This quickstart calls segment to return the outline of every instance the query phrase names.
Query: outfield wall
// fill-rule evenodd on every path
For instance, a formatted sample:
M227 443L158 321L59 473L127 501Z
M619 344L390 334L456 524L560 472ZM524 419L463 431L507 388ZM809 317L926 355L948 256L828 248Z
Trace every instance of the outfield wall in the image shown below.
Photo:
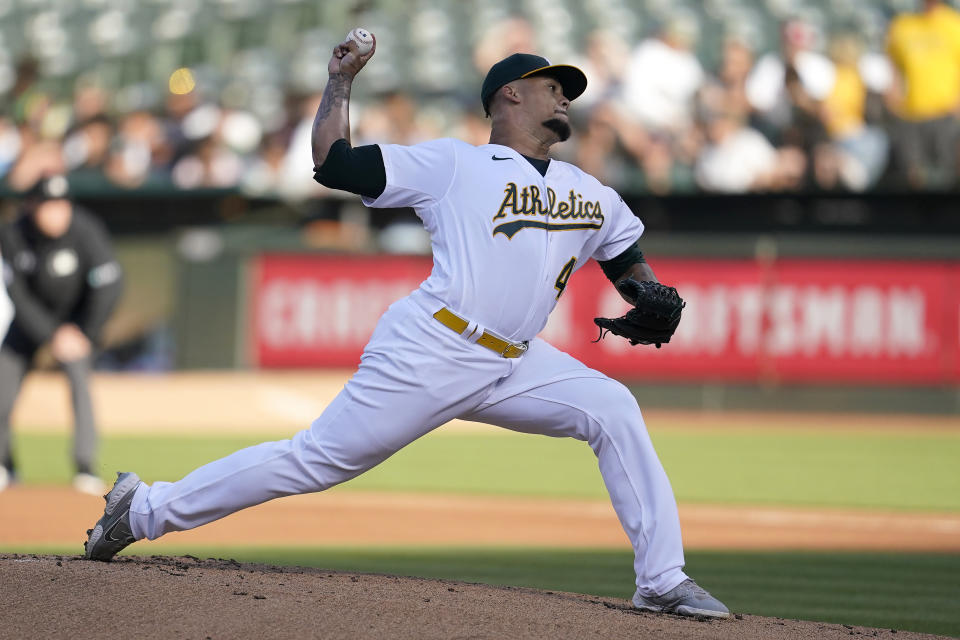
M696 259L652 257L660 280L675 285L688 303L675 338L662 349L629 346L624 340L609 338L593 344L599 332L591 320L597 316L617 316L625 312L626 306L592 261L573 276L541 336L594 368L638 381L707 382L833 382L863 384L934 385L960 382L960 266L959 262L849 259ZM389 304L416 287L431 272L429 258L344 257L267 253L251 259L245 292L247 321L241 340L251 363L258 368L354 367L378 319Z
M690 304L675 340L664 349L631 348L610 339L591 345L597 334L591 322L594 314L625 310L610 286L591 263L573 276L544 334L550 340L630 384L645 406L718 409L823 410L960 414L960 385L957 380L958 306L957 267L960 263L960 246L948 236L898 239L856 235L753 236L746 234L645 234L643 248L660 277L677 285ZM304 358L297 370L307 373L317 358L339 358L345 370L354 370L360 350L384 307L416 286L430 271L427 259L310 251L295 230L221 228L151 238L142 236L118 239L118 255L128 277L120 307L106 328L108 351L97 366L111 371L224 370L279 370L271 358ZM291 261L288 271L262 272L266 257ZM338 265L300 278L316 258ZM292 354L284 344L295 339L303 353ZM297 286L307 295L295 301Z

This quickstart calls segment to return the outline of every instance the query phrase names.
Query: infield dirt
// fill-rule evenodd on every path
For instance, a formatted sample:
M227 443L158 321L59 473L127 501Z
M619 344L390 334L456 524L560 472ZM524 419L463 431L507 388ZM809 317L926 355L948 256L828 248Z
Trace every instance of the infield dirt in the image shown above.
M629 549L629 543L608 501L481 496L369 492L336 489L322 493L288 497L255 506L191 531L173 533L156 542L141 542L141 553L165 553L168 543L182 545L242 545L254 543L268 545L450 545L612 548ZM685 549L796 549L960 552L960 514L875 511L815 508L680 504ZM0 493L0 546L29 548L33 545L81 545L84 533L104 508L100 497L79 494L66 487L19 485ZM22 522L34 523L25 529Z
M0 602L0 638L43 638L128 637L147 639L269 637L310 638L571 638L630 638L742 640L846 639L852 636L906 640L934 639L940 636L834 624L740 615L726 620L701 620L635 612L628 601L575 594L437 580L336 572L317 569L243 564L230 560L183 557L121 557L109 563L87 561L74 556L0 555L0 584L5 594Z

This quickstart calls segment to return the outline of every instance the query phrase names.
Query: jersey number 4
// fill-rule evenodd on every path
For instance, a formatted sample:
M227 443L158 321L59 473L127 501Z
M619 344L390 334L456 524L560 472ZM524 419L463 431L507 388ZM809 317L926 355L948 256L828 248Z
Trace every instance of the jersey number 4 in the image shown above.
M555 296L558 300L565 289L568 281L573 272L574 266L577 261L577 257L571 257L571 259L564 265L559 274L554 285L558 292Z

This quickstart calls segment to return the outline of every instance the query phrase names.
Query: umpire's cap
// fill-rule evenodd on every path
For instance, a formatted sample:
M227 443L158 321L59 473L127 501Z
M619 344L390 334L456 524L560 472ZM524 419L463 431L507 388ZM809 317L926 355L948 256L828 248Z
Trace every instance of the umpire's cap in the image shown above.
M24 194L24 198L31 202L37 202L49 200L65 199L69 197L70 193L70 187L69 182L65 176L61 175L52 175L40 179Z
M568 65L552 65L546 58L532 54L516 53L493 65L484 79L481 90L481 99L485 112L489 116L489 102L496 91L503 86L514 80L536 76L545 75L555 78L560 82L564 96L571 101L580 96L584 91L587 85L587 79L585 75L579 68Z

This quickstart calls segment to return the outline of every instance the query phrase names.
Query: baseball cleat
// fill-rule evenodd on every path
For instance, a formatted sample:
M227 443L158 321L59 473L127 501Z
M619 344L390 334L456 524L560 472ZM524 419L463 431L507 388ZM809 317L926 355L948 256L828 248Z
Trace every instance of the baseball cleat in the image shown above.
M129 518L130 506L137 487L141 484L139 477L133 472L118 473L115 485L104 497L106 504L103 515L92 529L87 530L88 541L84 543L85 557L92 560L109 561L121 550L136 540L132 533Z
M720 618L726 618L730 616L728 608L692 580L688 578L671 590L659 596L642 596L637 590L632 600L634 607L642 611L672 613L692 617L700 616Z

